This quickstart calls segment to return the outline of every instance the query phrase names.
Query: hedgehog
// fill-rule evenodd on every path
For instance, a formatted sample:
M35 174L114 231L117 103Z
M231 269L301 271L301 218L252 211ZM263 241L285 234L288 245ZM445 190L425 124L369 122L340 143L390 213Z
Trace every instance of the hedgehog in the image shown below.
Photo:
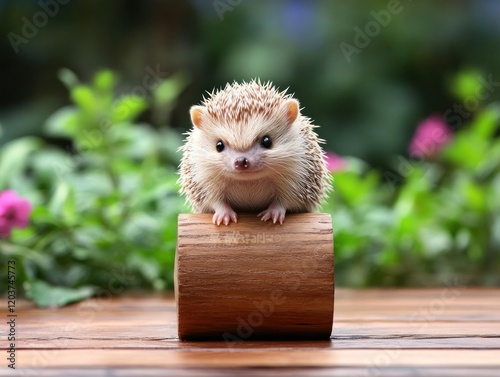
M224 89L214 91L198 105L190 107L190 116L193 127L188 133L184 144L180 149L183 153L179 169L180 192L191 206L194 213L213 213L213 223L218 226L222 223L227 226L231 221L237 223L238 213L255 213L264 221L283 224L286 213L300 213L315 212L331 188L331 178L327 168L322 147L323 140L318 138L311 120L301 114L298 100L286 91L279 91L271 82L261 83L259 79L248 82L227 84Z

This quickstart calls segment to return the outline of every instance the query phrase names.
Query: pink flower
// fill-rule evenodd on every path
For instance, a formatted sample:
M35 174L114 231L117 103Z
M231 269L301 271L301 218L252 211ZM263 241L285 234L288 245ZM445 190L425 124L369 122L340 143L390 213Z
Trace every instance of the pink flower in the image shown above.
M420 123L415 132L409 146L409 152L410 156L419 157L430 157L434 156L441 151L441 150L453 137L453 133L451 129L442 119L439 115L433 115Z
M7 190L0 193L0 236L5 238L9 237L13 228L25 228L28 224L29 216L31 212L32 208L31 204L25 199L20 197L12 190Z
M347 167L347 163L345 159L344 159L340 156L330 151L325 152L325 159L327 167L330 172L341 171L346 169Z

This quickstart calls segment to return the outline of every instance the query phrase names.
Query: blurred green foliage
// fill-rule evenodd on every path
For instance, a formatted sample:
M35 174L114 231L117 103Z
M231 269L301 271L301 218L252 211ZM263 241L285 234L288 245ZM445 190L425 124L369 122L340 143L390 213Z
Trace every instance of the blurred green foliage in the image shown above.
M443 113L455 100L448 91L447 84L457 72L473 66L500 81L500 54L493 53L500 44L500 3L496 0L416 1L400 0L401 12L391 16L390 20L359 54L353 54L349 64L340 47L341 43L355 44L356 28L363 30L375 20L373 13L387 11L389 0L348 1L314 0L282 0L220 1L229 6L221 16L213 1L200 0L178 1L111 1L88 0L67 2L44 27L15 53L7 37L0 39L0 67L5 74L0 77L0 118L4 126L4 141L24 135L41 134L40 122L57 109L67 104L67 97L63 87L54 78L60 67L68 67L86 80L103 67L111 67L123 76L117 91L125 93L143 79L145 68L159 65L164 72L188 71L193 81L182 94L172 114L170 125L182 132L189 128L189 119L186 115L190 106L200 101L204 92L231 82L259 77L264 81L270 80L283 89L289 87L304 108L304 112L322 127L318 131L335 153L359 157L374 166L388 167L392 154L402 154L417 122L432 112ZM2 0L0 4L0 29L5 37L9 32L22 33L23 16L30 20L40 8L36 0ZM149 112L144 112L140 118L155 126L163 125ZM496 91L491 98L500 99L500 91Z
M460 126L451 142L434 157L426 159L395 157L393 169L382 172L371 169L363 162L354 158L349 159L347 170L334 173L336 191L324 209L333 215L336 250L336 277L339 282L350 286L379 285L438 285L458 279L464 285L500 285L500 140L497 136L500 120L500 102L479 107L470 121L461 120ZM465 104L477 91L477 73L472 71L459 74L453 82L454 93L458 101Z
M73 105L62 108L47 119L44 126L44 136L67 138L71 141L70 148L63 150L35 137L20 138L7 144L0 152L0 187L13 189L30 200L34 207L29 228L15 231L10 242L0 240L2 261L13 257L19 261L18 282L23 282L28 296L41 305L60 305L96 294L116 294L126 289L140 288L161 289L172 288L172 274L176 236L177 213L187 211L177 193L176 168L180 156L176 152L182 141L181 135L169 128L155 129L149 125L136 123L137 116L148 107L147 100L138 96L126 95L116 98L113 91L118 79L112 71L102 71L95 75L90 85L80 83L73 73L64 69L60 75L69 89ZM177 74L157 85L152 95L152 101L162 108L173 106L187 79L181 74Z
M2 263L13 257L18 261L18 281L23 283L27 296L42 306L62 305L94 295L113 295L128 289L171 289L172 283L177 221L177 213L188 211L178 193L176 168L180 157L176 152L182 141L182 135L168 127L157 129L148 124L137 122L137 117L148 108L172 108L188 80L184 74L173 75L156 86L149 100L133 95L115 96L114 90L119 78L111 70L97 73L90 84L81 83L71 71L63 70L59 75L68 88L73 105L61 108L46 120L43 135L70 139L72 148L64 150L33 136L10 141L0 152L0 189L9 188L28 198L34 206L29 228L14 230L11 240L0 240ZM333 214L337 284L352 286L383 285L437 285L457 276L463 284L500 285L500 140L494 136L500 122L500 104L492 103L477 110L471 122L466 123L441 153L425 161L396 157L393 171L380 171L356 158L347 158L347 169L333 173L335 190L322 210ZM457 84L455 94L463 102L471 92ZM456 82L468 81L460 74ZM0 271L1 279L7 271Z

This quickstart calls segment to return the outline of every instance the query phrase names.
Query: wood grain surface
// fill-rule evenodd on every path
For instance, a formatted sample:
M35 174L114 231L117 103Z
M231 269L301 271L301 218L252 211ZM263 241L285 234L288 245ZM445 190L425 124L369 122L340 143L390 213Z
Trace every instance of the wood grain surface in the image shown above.
M478 289L451 284L442 288L421 290L356 290L336 289L334 330L331 339L307 341L244 341L228 345L222 341L180 341L177 336L177 315L173 296L138 293L128 297L92 299L61 309L40 309L25 301L17 302L17 371L7 369L5 356L1 358L0 376L254 376L500 376L500 289ZM7 339L3 335L0 341L1 350L7 349ZM6 307L1 307L1 315L6 318Z
M179 221L176 260L176 293L178 316L178 333L180 338L186 340L207 339L237 342L259 338L275 339L296 338L318 338L329 339L332 331L334 296L334 270L332 224L330 214L304 214L288 215L283 225L263 222L255 215L239 215L238 223L227 226L212 225L212 214L180 214Z

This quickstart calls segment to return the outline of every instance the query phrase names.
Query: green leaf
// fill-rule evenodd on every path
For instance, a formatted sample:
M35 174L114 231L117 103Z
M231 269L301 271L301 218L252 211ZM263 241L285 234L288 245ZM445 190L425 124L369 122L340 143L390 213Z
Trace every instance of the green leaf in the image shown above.
M70 195L70 188L68 184L64 181L60 181L52 198L49 204L49 208L52 214L59 215L64 204L68 199Z
M111 119L113 123L129 122L133 120L148 107L147 103L143 98L136 96L130 95L126 95L117 100L113 105L111 112Z
M79 85L74 87L71 91L71 97L77 106L85 112L89 114L95 113L93 112L100 107L98 103L94 93L91 88L85 85Z
M61 179L64 174L61 173L74 170L76 166L76 162L71 160L70 155L62 150L50 147L48 147L36 152L36 153L31 160L31 167L33 170L33 176L39 184L44 184L48 187L52 187L56 184L58 179Z
M45 132L49 135L56 136L75 136L77 132L78 124L78 110L73 106L68 106L60 109L54 113L46 120L44 124L44 128Z
M66 86L68 90L71 90L74 86L79 85L79 81L78 78L74 72L66 68L59 69L58 76L62 83Z
M51 256L21 245L11 243L3 242L0 238L0 253L9 256L14 256L14 257L30 261L34 263L38 266L43 269L50 269L52 266L51 260ZM23 230L14 230L12 236L12 242L19 243L21 242L17 242L19 233L22 235ZM25 238L22 240L26 240Z
M182 90L188 85L190 81L189 76L183 72L179 72L175 74L164 80L155 88L154 95L155 101L157 105L162 106L167 106L172 104L176 99L179 95Z
M487 200L487 193L479 186L473 182L469 180L463 182L463 186L464 194L470 207L475 210L482 211L486 211L488 205Z
M39 139L32 137L25 137L13 141L3 146L0 152L0 189L9 187L12 179L18 176L22 175L23 171L26 167L29 155L34 151L38 149L42 144Z
M117 76L112 71L108 70L104 70L99 72L94 76L93 84L95 88L99 91L106 93L112 91L112 90L116 84L117 80Z
M143 159L148 157L146 156L151 156L152 152L156 150L161 141L157 131L146 125L141 125L141 127L134 127L126 130L123 134L123 138L126 138L128 142L122 150L123 154L129 157Z
M86 299L95 294L95 287L85 286L77 288L71 288L52 286L43 281L35 280L25 284L26 293L27 297L34 301L39 307L58 307Z
M343 200L353 206L365 202L371 198L375 191L375 188L378 182L378 175L373 171L372 171L362 177L357 173L349 171L342 171L334 173L335 181L335 190Z
M498 127L500 118L500 107L497 103L493 106L490 106L478 115L471 125L473 131L477 135L484 139L490 139L495 133Z
M451 90L455 96L462 100L466 99L468 97L476 97L477 88L481 85L480 81L481 77L481 72L477 70L470 69L462 72L457 75L454 79L451 84Z
M470 132L463 132L458 134L457 134L453 142L448 145L442 152L444 159L453 163L459 167L465 168L469 170L475 170L485 158L485 155L488 149L488 145L487 141Z
M48 209L46 206L43 206L39 205L34 207L32 212L31 215L32 220L36 222L40 225L41 224L57 224L59 219L58 217L53 215ZM44 236L40 235L39 235L40 238Z

